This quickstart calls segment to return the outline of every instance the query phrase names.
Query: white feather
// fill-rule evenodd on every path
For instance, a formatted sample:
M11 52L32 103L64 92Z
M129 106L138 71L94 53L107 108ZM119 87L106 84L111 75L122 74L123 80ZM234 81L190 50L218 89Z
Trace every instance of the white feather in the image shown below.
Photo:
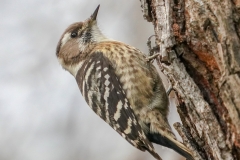
M68 71L75 77L76 77L78 71L81 67L83 64L83 62L80 62L74 65L67 65L64 63L62 58L58 58L59 63L61 64L64 69Z
M61 41L61 45L64 46L64 45L70 38L70 33L66 33L63 37Z
M108 38L102 34L102 33L98 27L97 24L94 24L91 29L92 29L92 39L93 37L92 41L96 42L100 42L109 40L109 38Z

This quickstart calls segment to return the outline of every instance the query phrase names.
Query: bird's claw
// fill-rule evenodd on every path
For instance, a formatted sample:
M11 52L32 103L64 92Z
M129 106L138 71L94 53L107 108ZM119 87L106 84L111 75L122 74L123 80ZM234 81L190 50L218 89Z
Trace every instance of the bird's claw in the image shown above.
M159 54L153 54L155 55L148 56L146 59L147 62L150 62L155 59L155 58L159 56Z

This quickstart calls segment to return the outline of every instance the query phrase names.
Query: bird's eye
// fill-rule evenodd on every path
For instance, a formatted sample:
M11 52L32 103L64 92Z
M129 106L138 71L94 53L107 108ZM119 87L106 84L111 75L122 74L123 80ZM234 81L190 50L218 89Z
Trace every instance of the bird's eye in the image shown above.
M77 37L77 32L72 32L71 34L71 38L73 38Z

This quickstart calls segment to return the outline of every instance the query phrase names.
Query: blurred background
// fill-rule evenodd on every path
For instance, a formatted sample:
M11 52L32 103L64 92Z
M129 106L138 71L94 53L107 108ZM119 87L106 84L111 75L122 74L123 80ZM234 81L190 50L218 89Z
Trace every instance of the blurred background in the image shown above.
M0 48L0 160L155 160L149 153L137 150L121 137L94 113L86 104L80 93L74 78L68 72L64 71L58 63L55 54L56 45L61 35L67 26L76 21L82 21L89 17L94 11L98 4L101 4L98 16L98 23L101 30L109 37L126 43L134 46L146 53L148 50L146 44L147 38L154 33L152 24L143 19L139 0L134 1L124 0L119 1L107 0L70 0L66 1L48 0L35 1L23 0L19 1L13 0L2 0L0 7L0 39L1 43ZM160 146L155 145L157 151L164 160L176 160L181 158L178 154L171 150ZM171 124L179 120L175 107L171 107L169 118Z

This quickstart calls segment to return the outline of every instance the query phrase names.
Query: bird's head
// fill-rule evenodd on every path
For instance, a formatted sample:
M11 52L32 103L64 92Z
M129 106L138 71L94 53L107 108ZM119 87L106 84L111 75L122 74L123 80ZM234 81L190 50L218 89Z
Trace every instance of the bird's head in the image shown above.
M56 53L58 59L63 68L67 70L72 74L75 76L76 73L75 73L78 67L75 66L80 64L84 61L86 57L91 51L96 44L102 41L107 40L107 38L102 34L97 25L97 20L96 20L98 12L100 5L98 5L98 6L92 15L86 20L82 22L77 22L70 25L65 31L62 35L59 41L57 46Z

